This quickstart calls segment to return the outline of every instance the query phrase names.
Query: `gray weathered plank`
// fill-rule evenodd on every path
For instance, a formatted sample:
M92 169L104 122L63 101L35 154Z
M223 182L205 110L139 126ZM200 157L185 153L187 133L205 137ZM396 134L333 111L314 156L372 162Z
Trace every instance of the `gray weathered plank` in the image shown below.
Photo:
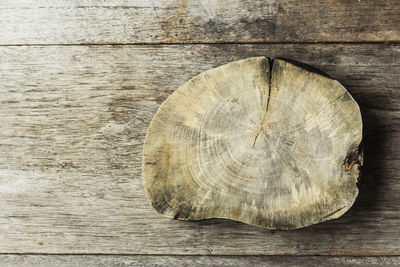
M97 255L0 255L0 266L26 266L33 267L37 266L46 267L61 266L59 267L76 266L177 266L273 266L335 266L360 266L364 267L375 266L395 266L400 265L400 257L341 257L319 256L129 256Z
M191 45L143 46L62 46L0 47L0 253L87 253L188 254L263 254L400 255L400 205L400 155L398 149L400 142L399 45ZM318 67L343 83L360 104L365 125L365 168L359 196L354 207L338 220L293 231L269 231L227 220L209 220L197 222L180 222L161 217L152 210L145 197L142 184L140 167L142 146L147 127L159 104L179 85L200 72L233 60L259 55L281 56L300 60Z
M62 0L58 1L38 0L33 1L21 0L8 0L0 2L0 44L67 44L90 43L165 43L176 42L183 43L204 42L208 43L223 42L353 42L400 41L400 6L397 0L373 0L365 1L341 0L329 1L287 0L257 1L233 0L224 1L202 0L143 0L127 1L123 0L101 1L92 0L72 1Z

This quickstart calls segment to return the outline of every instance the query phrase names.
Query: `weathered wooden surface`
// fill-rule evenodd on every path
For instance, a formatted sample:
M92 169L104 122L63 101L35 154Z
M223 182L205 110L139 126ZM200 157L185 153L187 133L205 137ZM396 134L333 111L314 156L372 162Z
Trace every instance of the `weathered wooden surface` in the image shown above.
M99 253L172 254L257 254L390 255L400 255L400 193L400 160L398 148L400 144L399 124L400 120L399 67L400 46L383 44L345 45L191 45L143 46L56 46L0 47L0 253ZM221 220L193 222L177 222L157 215L146 201L143 189L140 166L142 146L147 127L159 104L178 86L200 72L230 61L257 55L281 56L300 60L323 70L343 84L360 104L365 128L365 166L358 199L352 209L340 219L303 229L287 232L264 230L238 223Z
M182 43L203 42L208 43L227 42L351 42L400 41L400 6L397 0L358 0L340 0L326 1L290 0L254 1L232 0L225 1L201 0L139 0L130 2L123 0L100 1L90 0L75 1L61 0L57 1L37 0L33 1L23 0L2 0L0 4L0 44L69 44L92 43L102 44L107 43Z
M214 218L230 219L269 229L295 229L340 217L352 206L358 194L357 183L362 163L362 149L358 149L362 139L362 120L359 106L344 87L335 80L303 68L281 59L269 59L265 57L253 57L226 64L199 74L177 89L163 102L151 122L144 141L142 173L146 194L155 211L169 218L184 220L196 220Z
M0 266L30 266L51 267L58 266L62 267L71 266L163 266L295 266L358 266L364 267L375 266L396 266L400 265L400 257L335 257L313 256L131 256L77 255L0 255Z

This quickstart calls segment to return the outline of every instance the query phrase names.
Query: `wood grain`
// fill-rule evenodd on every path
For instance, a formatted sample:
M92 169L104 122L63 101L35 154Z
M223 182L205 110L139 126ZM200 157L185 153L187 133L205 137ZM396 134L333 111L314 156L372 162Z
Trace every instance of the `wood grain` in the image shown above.
M400 206L400 155L398 149L400 142L399 45L370 44L366 45L260 45L81 46L60 46L0 47L0 253L88 253L187 254L207 255L212 254L268 255L275 254L364 255L400 255ZM195 222L179 222L164 218L155 213L145 198L141 177L140 165L143 141L148 125L158 106L173 90L198 73L230 61L259 55L288 57L308 63L324 71L343 84L360 104L364 123L365 168L360 186L360 194L353 208L340 219L303 229L288 232L263 230L239 223L222 220L210 220Z
M162 43L176 43L281 42L375 42L400 41L400 7L397 0L371 0L367 1L339 0L326 1L290 0L255 1L239 0L218 1L208 0L144 0L126 1L122 0L100 1L91 0L71 1L63 0L57 1L37 0L33 1L21 0L7 0L0 3L0 45L21 44L76 44L89 43L93 44Z
M49 267L58 266L62 267L71 266L163 266L257 266L328 266L360 266L364 267L375 266L395 266L400 265L400 257L366 257L362 258L356 257L335 257L313 256L116 256L94 255L0 255L0 266L33 266Z

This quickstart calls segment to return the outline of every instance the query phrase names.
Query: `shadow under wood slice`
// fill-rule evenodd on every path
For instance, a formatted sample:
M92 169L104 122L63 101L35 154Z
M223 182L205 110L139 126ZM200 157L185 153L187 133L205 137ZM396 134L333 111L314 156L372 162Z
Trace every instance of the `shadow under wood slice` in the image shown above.
M156 211L168 217L181 220L197 220L211 218L226 218L270 229L294 229L340 217L352 206L358 194L357 184L362 157L360 146L362 139L362 121L359 107L346 89L335 80L282 59L269 60L263 56L238 61L201 73L176 90L160 107L149 126L145 141L142 165L144 184L147 196Z

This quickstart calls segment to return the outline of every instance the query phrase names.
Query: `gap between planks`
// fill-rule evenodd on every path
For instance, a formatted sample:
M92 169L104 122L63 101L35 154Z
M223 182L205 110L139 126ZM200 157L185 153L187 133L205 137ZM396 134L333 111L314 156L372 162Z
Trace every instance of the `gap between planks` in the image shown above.
M155 46L178 45L248 45L260 44L267 45L274 45L278 44L287 45L373 45L382 44L391 45L400 44L400 41L394 40L389 40L387 41L333 41L299 42L285 42L277 41L279 42L252 41L248 41L242 42L238 41L232 42L173 42L154 42L132 43L106 43L108 42L100 43L77 43L67 44L58 43L48 44L44 43L26 44L0 44L0 47L36 47L40 46L44 47L49 46L49 47L60 46Z
M237 257L283 257L291 258L306 257L332 258L349 257L359 258L368 257L400 257L400 253L373 253L375 252L368 253L356 254L348 253L332 254L328 255L324 254L297 254L299 255L291 254L272 254L268 255L262 254L181 254L163 253L157 254L135 253L53 253L49 252L43 253L26 252L20 253L16 252L8 253L2 252L0 256L61 256L102 256L116 256L125 257L133 256L156 257L220 257L228 257L232 256Z

